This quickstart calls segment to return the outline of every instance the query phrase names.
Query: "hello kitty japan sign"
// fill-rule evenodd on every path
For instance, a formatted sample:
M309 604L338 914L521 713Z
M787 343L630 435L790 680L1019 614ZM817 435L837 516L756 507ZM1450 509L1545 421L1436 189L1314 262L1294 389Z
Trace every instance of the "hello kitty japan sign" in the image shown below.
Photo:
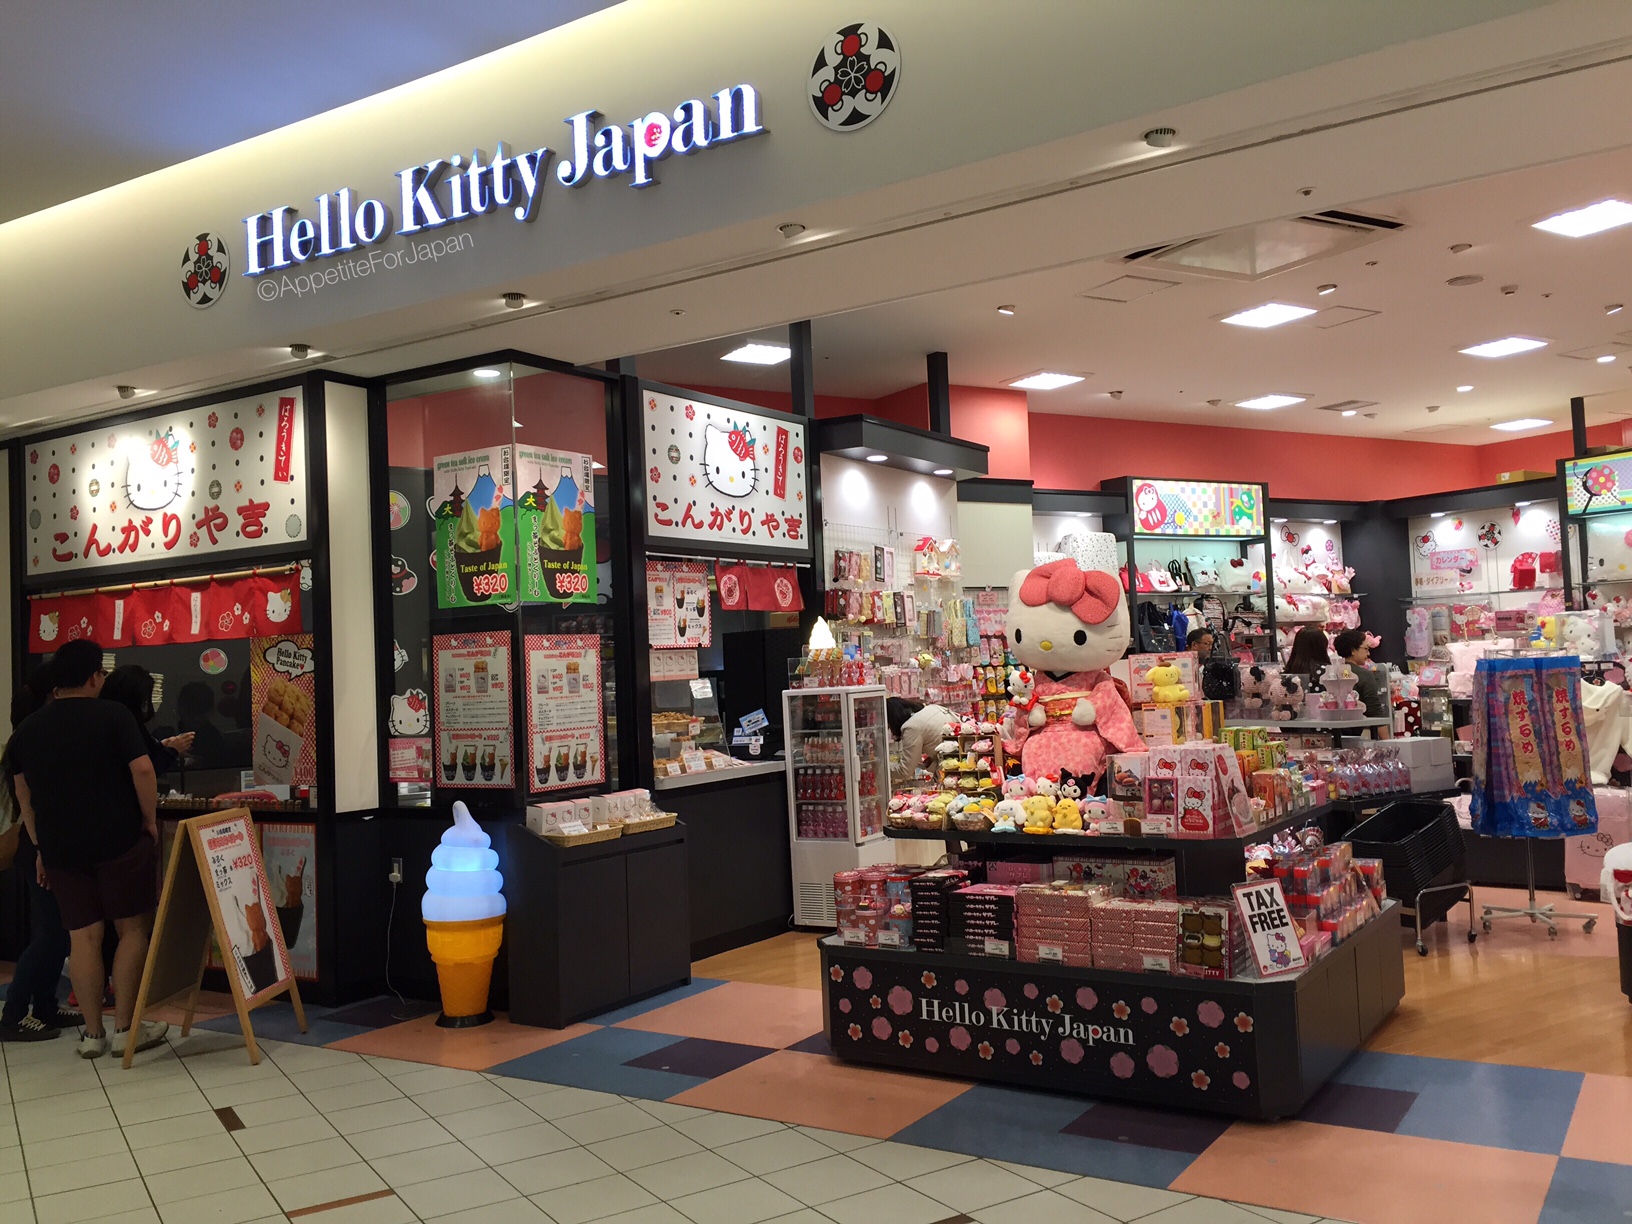
M806 480L806 438L804 421L796 416L743 405L714 402L645 385L642 390L647 536L653 549L694 555L750 558L809 559L810 553Z
M246 398L189 408L167 408L141 418L29 443L23 455L27 576L37 577L102 567L185 564L188 560L283 547L306 540L308 516L303 398L299 387Z

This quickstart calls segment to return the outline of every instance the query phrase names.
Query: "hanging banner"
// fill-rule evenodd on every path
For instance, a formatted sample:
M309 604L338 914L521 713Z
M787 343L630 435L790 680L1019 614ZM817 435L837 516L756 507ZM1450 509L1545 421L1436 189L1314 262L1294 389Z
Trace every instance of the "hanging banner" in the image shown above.
M796 570L787 566L751 566L747 576L747 603L750 610L778 613L803 611L803 601L799 589Z
M692 553L807 559L810 555L805 476L805 426L800 418L737 405L728 406L647 387L643 389L643 439L645 443L647 536L654 546Z
M1135 531L1145 535L1237 537L1263 535L1264 525L1261 486L1254 484L1222 483L1134 478L1130 482Z
M270 888L271 905L275 911L292 970L298 980L315 982L318 978L317 936L318 932L318 915L315 897L316 866L315 825L261 821L254 825L261 841L262 856Z
M233 640L283 632L299 632L302 624L297 572L282 575L253 577L69 596L30 596L28 618L29 648L32 653L47 653L65 642L85 638L107 647L164 645L176 642Z
M311 634L258 637L251 640L251 694L254 711L252 759L255 781L262 784L316 785L315 757L317 734L315 723L315 651Z
M443 609L513 602L517 585L513 519L506 513L513 505L512 451L507 445L434 457L433 461L433 490L427 506L434 522L437 605Z
M515 784L511 774L514 757L511 676L512 635L509 629L465 635L434 635L433 640L433 666L436 677L435 730L439 768L437 783L444 787L508 788Z
M518 536L521 542L522 599L531 602L596 603L598 593L592 456L573 452L559 452L522 445L516 448L516 474L518 486L533 481L516 500Z
M307 538L304 414L300 389L290 390L187 409L164 409L136 420L34 442L25 454L27 574L33 577L108 566L160 562L172 567L195 558L285 546Z
M528 727L530 736L529 789L535 792L601 784L604 779L604 725L601 676L601 639L594 635L527 635L525 639L528 692Z
M646 570L648 609L648 645L653 648L696 648L711 646L711 613L708 583L708 565L702 562L647 561Z

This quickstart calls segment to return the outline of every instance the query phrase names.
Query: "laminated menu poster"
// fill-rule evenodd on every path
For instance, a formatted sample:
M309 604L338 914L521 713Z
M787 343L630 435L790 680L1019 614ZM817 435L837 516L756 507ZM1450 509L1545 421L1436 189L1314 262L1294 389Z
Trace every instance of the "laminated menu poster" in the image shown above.
M209 890L213 888L220 920L216 934L225 936L227 971L236 975L246 1002L253 1002L256 996L277 989L292 978L290 959L273 914L273 897L248 812L199 826L195 831L203 856L202 866Z
M601 674L601 638L595 635L529 635L525 638L530 742L530 790L535 792L600 784L604 773L604 733Z
M312 634L251 638L251 693L254 710L252 763L256 783L307 786L316 784L315 757L317 734L314 723L315 679L315 655Z
M647 561L649 647L655 648L693 648L711 646L711 616L708 565L701 562Z
M598 592L592 457L586 454L547 450L523 445L516 448L517 482L523 488L517 500L517 537L521 543L520 575L523 599L530 602L596 603Z
M298 980L315 982L318 977L317 937L318 917L315 899L315 825L302 823L258 822L256 828L260 841L263 861L270 886L270 903L276 915L291 967Z
M512 507L512 450L507 445L434 457L433 484L427 507L434 523L437 606L444 609L514 602L517 582L515 549L516 527L513 516L505 512Z
M436 679L435 734L437 749L437 784L444 787L509 788L514 782L511 771L514 758L511 679L512 633L506 630L460 635L434 635L432 644Z

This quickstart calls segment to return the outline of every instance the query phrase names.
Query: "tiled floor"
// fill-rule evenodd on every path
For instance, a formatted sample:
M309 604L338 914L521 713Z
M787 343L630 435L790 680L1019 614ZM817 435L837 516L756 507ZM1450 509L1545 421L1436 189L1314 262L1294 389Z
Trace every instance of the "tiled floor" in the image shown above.
M113 1061L79 1062L69 1042L0 1046L8 1094L0 1103L0 1218L8 1224L303 1221L319 1224L394 1224L398 1221L660 1224L1106 1224L1257 1224L1331 1219L1393 1224L1465 1219L1500 1224L1625 1224L1632 1216L1632 1078L1581 1069L1583 1041L1616 1051L1632 1044L1632 1008L1610 1016L1610 1032L1572 1025L1569 998L1554 999L1560 1057L1546 1067L1392 1052L1389 1034L1410 1023L1413 1043L1441 1049L1446 1039L1422 1016L1395 1019L1291 1122L1254 1124L852 1066L826 1053L808 936L791 936L707 963L690 986L558 1032L499 1023L478 1030L439 1030L423 1005L378 999L336 1010L308 1007L311 1029L303 1035L280 1004L254 1013L266 1060L249 1066L232 1015L214 1014L189 1038L143 1056L128 1074ZM1425 976L1450 970L1506 972L1528 965L1531 990L1545 998L1551 974L1592 962L1614 975L1603 950L1541 945L1519 934L1475 949L1440 937L1429 960L1406 957L1419 1008Z

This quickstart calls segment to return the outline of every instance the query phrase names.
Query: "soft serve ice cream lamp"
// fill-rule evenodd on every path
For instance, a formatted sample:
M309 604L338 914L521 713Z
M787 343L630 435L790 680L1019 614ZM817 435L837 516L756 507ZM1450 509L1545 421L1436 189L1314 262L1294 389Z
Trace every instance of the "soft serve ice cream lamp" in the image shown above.
M463 801L453 803L454 822L432 854L422 906L429 950L437 967L443 1010L436 1024L443 1027L472 1027L493 1021L487 1005L493 963L502 941L506 901L502 894L503 880L489 836L475 823Z

